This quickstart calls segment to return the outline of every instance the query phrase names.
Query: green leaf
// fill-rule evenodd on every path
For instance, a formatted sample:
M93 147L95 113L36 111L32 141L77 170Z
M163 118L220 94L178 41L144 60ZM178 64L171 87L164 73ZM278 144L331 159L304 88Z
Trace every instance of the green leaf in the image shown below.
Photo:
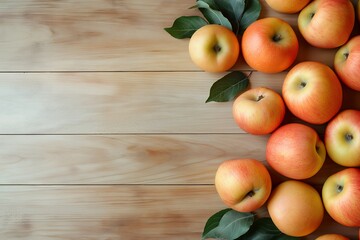
M196 5L210 24L216 24L221 25L226 27L232 31L232 26L229 20L223 15L221 11L217 10L211 8L209 4L204 1L200 0L198 0Z
M295 240L300 239L300 238L288 236L284 234L278 229L270 218L261 218L256 220L247 233L243 235L239 238L236 240L261 240L265 239L270 240Z
M244 73L237 71L233 71L217 81L213 84L210 90L210 94L206 102L212 102L210 101L221 102L225 102L233 100L239 93L243 91L248 87L249 83L249 78Z
M191 38L194 32L203 26L207 25L208 23L202 18L198 16L183 16L178 18L177 18L174 22L172 27L168 28L164 28L164 30L168 32L169 34L175 38L180 39L187 38Z
M215 0L215 2L219 9L224 15L226 17L229 19L232 25L234 33L238 33L240 25L240 21L243 15L245 8L245 0Z
M206 236L209 232L217 227L218 227L219 224L221 219L224 215L226 213L232 209L229 208L222 210L216 213L210 217L206 223L202 236L204 240Z
M250 213L245 213L239 212L232 210L228 210L222 217L217 227L214 228L205 234L203 234L203 239L211 238L232 240L237 238L247 232L254 221L254 214Z
M259 18L261 10L261 6L259 0L246 0L245 11L240 21L240 32L243 33L248 26Z
M216 0L201 0L202 1L208 4L210 8L214 9L215 10L219 10L219 9L216 3ZM197 2L200 1L200 0L197 0Z

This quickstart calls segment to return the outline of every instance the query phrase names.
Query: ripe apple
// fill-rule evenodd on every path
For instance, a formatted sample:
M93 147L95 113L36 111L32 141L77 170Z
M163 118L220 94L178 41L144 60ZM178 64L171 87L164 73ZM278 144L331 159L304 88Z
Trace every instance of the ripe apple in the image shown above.
M280 95L271 89L262 87L258 87L249 90L243 93L234 101L233 108L233 116L238 126L248 133L260 135L270 133L276 129L281 123L284 117L285 113L285 105Z
M225 204L236 211L245 212L250 212L256 210L264 204L270 195L272 184L270 174L264 165L259 161L252 159L239 159L233 160L224 161L219 167L216 173L215 180L215 186L219 195Z
M311 0L293 0L289 1L279 0L266 0L267 4L273 9L276 11L283 13L296 13L303 9L310 1Z
M197 30L192 36L189 43L189 53L192 60L198 67L206 71L211 72L223 72L231 68L236 62L238 58L240 49L238 40L235 34L231 31L225 27L219 25L213 24L209 24L211 25L206 25Z
M341 112L333 119L329 122L326 128L324 140L325 144L328 154L333 161L343 166L350 167L360 167L360 110L355 110L349 109Z
M330 176L325 182L322 189L322 195L323 201L325 208L329 214L334 220L343 225L351 227L360 227L360 169L356 168L347 168L336 173Z
M350 0L315 0L305 7L300 13L298 17L298 25L300 32L307 42L316 47L323 48L336 48L346 43L353 29L355 20L355 15L354 8Z
M242 37L242 51L244 59L249 66L261 72L272 73L280 72L288 68L294 61L297 55L299 46L297 37L290 25L286 22L278 18L263 18L252 23L245 31Z
M350 240L350 239L342 235L336 234L324 234L326 235L322 235L316 238L315 240Z
M290 123L278 128L270 137L267 143L266 150L266 157L267 161L272 168L284 176L295 179L305 179L314 176L320 169L325 161L326 153L325 147L315 130L308 126L297 123Z
M307 122L314 124L322 124L330 120L339 110L342 104L342 87L336 75L331 69L331 68L321 63L315 62L301 62L292 68L285 77L282 88L282 94L285 103L291 112L297 117Z
M323 205L319 193L311 186L302 182L293 180L289 180L282 183L274 189L269 198L267 207L271 218L280 231L290 236L299 237L307 235L316 230L320 225L322 221L324 213Z
M336 72L341 80L349 87L355 90L360 91L360 35L358 35L349 40L349 42L342 46L336 53L334 60L334 67Z

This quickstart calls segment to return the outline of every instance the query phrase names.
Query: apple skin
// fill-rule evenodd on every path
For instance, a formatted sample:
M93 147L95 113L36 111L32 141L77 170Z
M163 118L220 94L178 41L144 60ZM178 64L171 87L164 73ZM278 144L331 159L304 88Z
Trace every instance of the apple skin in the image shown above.
M315 231L320 225L322 221L324 213L324 208L319 194L312 186L300 181L290 180L279 184L273 191L268 201L267 207L271 218L280 231L290 236L299 237L305 236Z
M326 210L333 219L339 223L345 226L354 227L360 227L360 169L356 168L348 168L334 174L327 178L323 186L322 191L322 196L324 205Z
M305 179L314 176L320 169L325 161L326 155L325 145L321 140L315 130L308 126L297 123L291 123L278 128L270 137L266 146L266 157L267 161L272 168L284 176L294 179Z
M236 122L240 128L247 132L252 134L259 135L268 134L274 131L281 123L284 118L285 112L285 105L281 96L276 92L268 88L258 87L249 90L243 93L234 101L233 108L233 116Z
M300 32L307 42L316 47L321 48L336 48L346 43L353 29L355 21L355 13L353 5L350 0L315 0L305 7L300 13L298 17L298 25Z
M221 198L226 205L235 210L241 212L249 212L254 211L262 206L266 201L271 193L272 183L270 175L267 169L261 162L254 159L238 159L234 160L228 160L223 162L219 167L216 173L215 180L215 186L218 193Z
M340 112L335 118L330 121L326 127L324 140L328 155L335 162L340 165L348 167L360 167L360 110L355 110L350 109Z
M248 65L256 70L267 73L275 73L280 72L288 68L295 61L299 47L297 36L291 27L288 23L278 18L263 18L252 23L244 32L242 39L242 51L244 59Z
M205 71L212 72L223 72L231 68L236 62L238 58L240 48L238 40L235 34L231 31L225 27L218 25L214 24L210 24L202 27L195 32L192 36L189 42L189 53L192 60L197 66Z
M268 5L274 10L278 12L291 14L292 13L296 13L303 9L310 1L311 0L293 0L289 1L279 0L265 0Z
M335 73L331 69L331 68L321 63L308 61L310 62L302 62L293 67L286 76L282 88L282 95L285 103L289 110L297 117L309 123L316 124L324 124L337 114L342 104L342 87L340 82Z
M350 239L342 235L336 234L324 234L326 235L322 235L316 238L315 240L350 240Z
M347 86L357 91L360 91L360 34L351 39L337 51L334 60L334 66L335 70L339 77Z

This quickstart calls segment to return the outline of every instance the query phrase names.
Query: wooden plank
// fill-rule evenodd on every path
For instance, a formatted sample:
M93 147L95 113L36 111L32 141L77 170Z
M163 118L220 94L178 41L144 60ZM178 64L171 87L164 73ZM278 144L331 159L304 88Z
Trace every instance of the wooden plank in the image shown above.
M268 166L273 178L274 185L287 179L271 169L266 162L265 152L268 136L254 136L246 134L221 134L167 135L136 135L80 136L16 135L0 136L0 184L213 184L216 170L221 162L229 159L250 158L256 159ZM311 184L320 185L332 174L344 168L327 159L325 164L318 174L305 181Z
M169 72L121 72L117 73L6 73L0 74L0 134L53 134L134 133L239 133L243 132L234 122L231 111L232 102L224 103L209 103L205 104L211 85L224 74L213 74L198 72L185 72L181 73ZM251 87L265 86L281 92L281 85L286 73L274 74L266 74L255 72L251 75ZM360 92L350 91L346 87L344 96L346 105L343 106L360 109ZM290 117L285 121L293 121L294 119Z
M205 223L209 216L225 207L219 198L213 186L82 186L0 186L0 235L5 239L49 240L56 239L104 240L127 239L131 240L144 239L199 239ZM322 233L330 231L345 234L353 239L357 236L358 228L343 227L335 223L326 215L326 220L318 231L306 239L312 239ZM264 216L264 210L260 210L259 214Z
M165 2L160 0L149 1L133 0L69 0L59 1L25 0L20 1L2 0L0 10L0 50L1 54L0 63L0 71L137 71L200 70L191 62L188 52L188 39L180 40L173 38L162 29L166 27L170 27L175 19L183 15L198 15L200 11L187 9L194 5L194 0L181 1L171 0ZM263 7L261 18L270 16L282 18L291 24L299 37L300 45L300 51L296 62L307 60L313 60L320 61L332 66L335 50L318 49L310 46L303 40L296 26L297 14L280 14L270 10L264 1L260 1ZM249 69L241 57L235 69Z
M241 158L253 158L265 161L265 147L267 136L263 137L249 136L245 134L234 135L230 134L210 135L206 134L196 135L167 135L78 136L18 135L0 136L0 184L87 184L91 183L104 184L213 184L215 172L220 162L228 159Z

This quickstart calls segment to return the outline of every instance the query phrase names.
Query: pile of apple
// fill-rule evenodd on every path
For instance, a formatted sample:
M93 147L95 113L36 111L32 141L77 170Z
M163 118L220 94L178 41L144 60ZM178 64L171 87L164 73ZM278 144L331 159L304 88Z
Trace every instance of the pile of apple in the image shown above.
M356 16L353 4L348 0L295 0L291 1L281 0L265 0L269 6L279 12L292 13L300 12L298 16L298 25L301 35L310 45L320 48L338 48L334 61L334 71L324 63L307 61L299 63L290 69L284 80L281 95L268 88L262 87L250 89L239 96L233 104L233 116L240 128L249 133L258 135L271 134L266 147L266 160L269 166L282 175L290 179L281 183L273 190L271 178L267 168L258 160L250 159L229 160L222 163L217 170L215 180L216 190L225 204L236 211L245 212L255 211L266 203L269 214L275 225L284 233L291 236L305 236L316 230L321 224L325 209L334 220L343 225L360 228L360 110L348 109L340 112L343 96L341 81L350 88L360 92L360 36L350 37L353 30ZM296 34L288 23L278 18L263 18L252 23L244 32L240 45L237 38L230 30L218 25L208 25L195 32L189 43L190 55L195 64L207 71L215 72L229 70L237 61L240 50L246 63L255 70L267 73L278 73L292 66L299 50L299 46ZM310 185L302 181L315 175L323 165L327 154L337 164L347 167L328 177L322 188L322 196ZM309 124L293 123L282 125L286 109L298 118ZM323 141L310 124L327 124ZM209 36L214 36L214 40L209 42ZM360 16L360 3L357 11ZM208 49L212 49L214 53L209 53ZM216 58L214 62L208 60Z

